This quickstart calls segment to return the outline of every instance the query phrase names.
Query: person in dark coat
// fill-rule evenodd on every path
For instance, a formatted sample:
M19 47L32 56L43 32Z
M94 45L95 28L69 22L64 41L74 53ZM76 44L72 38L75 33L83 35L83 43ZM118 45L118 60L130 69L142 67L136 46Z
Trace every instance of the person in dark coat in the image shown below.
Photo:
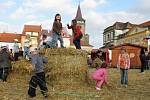
M144 70L146 66L146 60L145 49L143 48L141 48L140 55L141 67L141 73L145 71Z
M8 51L7 47L5 46L3 47L1 47L0 56L0 79L4 82L8 81L7 80L8 75L11 68L12 67L11 62L11 56L9 52Z

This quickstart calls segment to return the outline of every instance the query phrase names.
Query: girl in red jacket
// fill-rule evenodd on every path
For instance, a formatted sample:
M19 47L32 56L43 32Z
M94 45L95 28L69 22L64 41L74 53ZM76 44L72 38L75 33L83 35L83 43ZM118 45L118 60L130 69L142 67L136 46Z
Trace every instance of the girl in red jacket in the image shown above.
M81 49L81 46L80 41L83 36L82 32L81 31L81 26L79 26L78 27L77 22L78 21L74 20L73 19L72 24L70 27L69 24L67 24L68 28L68 29L72 29L74 37L73 40L73 42L76 47L76 49Z

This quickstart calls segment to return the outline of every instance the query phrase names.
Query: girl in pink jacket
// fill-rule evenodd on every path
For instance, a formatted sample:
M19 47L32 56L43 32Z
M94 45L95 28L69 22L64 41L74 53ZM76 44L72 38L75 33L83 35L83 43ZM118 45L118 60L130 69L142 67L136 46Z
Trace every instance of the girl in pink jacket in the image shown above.
M101 90L101 87L105 84L107 84L107 64L105 63L103 63L100 68L96 68L98 69L92 74L92 78L96 81L96 90Z

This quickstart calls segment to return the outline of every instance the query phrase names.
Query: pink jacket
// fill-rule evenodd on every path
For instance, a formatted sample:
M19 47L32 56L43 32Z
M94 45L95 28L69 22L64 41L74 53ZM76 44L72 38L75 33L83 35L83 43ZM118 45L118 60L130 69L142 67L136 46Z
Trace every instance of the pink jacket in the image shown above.
M101 68L97 69L92 75L92 78L95 80L99 81L100 80L104 80L107 84L107 77L108 73L107 72L107 68Z

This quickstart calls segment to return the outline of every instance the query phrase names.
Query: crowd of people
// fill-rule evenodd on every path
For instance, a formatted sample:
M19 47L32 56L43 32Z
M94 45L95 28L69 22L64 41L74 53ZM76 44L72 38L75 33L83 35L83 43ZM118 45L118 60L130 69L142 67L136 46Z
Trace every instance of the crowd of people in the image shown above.
M36 48L31 46L30 41L30 37L31 36L27 35L24 41L24 46L23 48L19 48L18 40L16 39L14 40L14 44L13 49L9 50L7 46L2 46L0 49L0 80L6 82L10 71L11 71L12 65L11 66L11 61L17 61L19 56L27 60L31 59L31 61L33 69L34 74L33 74L29 83L29 87L28 92L29 97L35 97L36 95L36 87L39 86L42 94L46 98L48 97L48 93L47 95L48 90L45 79L44 64L48 62L48 58L43 55L45 55L42 49L45 48L56 48L57 46L57 42L59 39L61 46L61 48L65 48L61 33L62 27L61 18L60 14L56 14L53 25L52 29L53 33L53 37L48 37L47 35L43 35L40 43L38 47ZM89 68L95 68L96 70L92 73L92 77L96 82L96 90L101 90L102 86L106 84L107 84L107 80L108 74L107 69L109 66L110 62L109 57L109 53L108 49L99 49L99 50L95 52L91 52L91 55L88 56L87 62L89 66ZM120 69L121 77L121 84L126 87L128 86L128 71L130 67L130 59L129 55L124 47L122 47L120 51L119 58L118 56L117 68ZM72 29L74 38L73 40L74 46L75 44L76 49L81 49L80 41L83 36L82 32L80 31L81 27L77 25L77 21L75 20L74 19L72 25L67 24L68 28L68 29ZM147 51L143 49L141 49L140 57L141 61L141 72L142 72L146 69L148 69L148 61L150 58ZM24 51L21 50L23 49Z
M90 68L95 68L97 69L93 72L92 76L93 80L97 81L96 82L96 90L101 90L101 87L105 84L107 84L107 78L108 76L107 69L109 66L110 62L107 57L108 54L107 50L101 50L101 49L93 53L91 53L91 55L88 56L88 61L87 61ZM127 52L125 47L121 47L117 62L117 63L116 67L117 65L118 70L120 70L120 82L122 86L127 87L128 85L128 71L130 68L130 57L128 53ZM139 56L141 63L141 71L139 72L143 73L145 71L143 70L147 70L149 69L149 65L150 55L148 52L148 50L144 48L141 48L141 51ZM93 58L92 55L92 54L93 54Z
M14 43L13 48L9 50L8 46L1 46L0 49L0 80L1 80L6 83L8 75L12 68L11 61L18 61L20 56L22 59L31 60L32 65L33 69L33 76L32 76L30 81L29 84L28 94L31 98L36 96L36 87L39 86L41 91L41 92L46 99L48 95L47 96L48 89L46 85L44 67L44 63L47 63L48 61L47 57L44 56L43 48L57 48L57 42L59 39L61 46L61 48L65 48L64 46L64 42L62 36L62 29L61 16L60 14L56 14L54 20L52 28L52 37L50 37L46 35L42 35L42 39L38 47L32 47L30 36L31 35L26 35L25 40L24 38L23 48L21 47L20 49L19 44L17 39L14 39ZM81 39L83 35L81 31L81 27L78 26L76 21L75 19L70 27L67 23L68 29L72 29L73 33L73 42L76 48L77 49L81 49L80 40Z

